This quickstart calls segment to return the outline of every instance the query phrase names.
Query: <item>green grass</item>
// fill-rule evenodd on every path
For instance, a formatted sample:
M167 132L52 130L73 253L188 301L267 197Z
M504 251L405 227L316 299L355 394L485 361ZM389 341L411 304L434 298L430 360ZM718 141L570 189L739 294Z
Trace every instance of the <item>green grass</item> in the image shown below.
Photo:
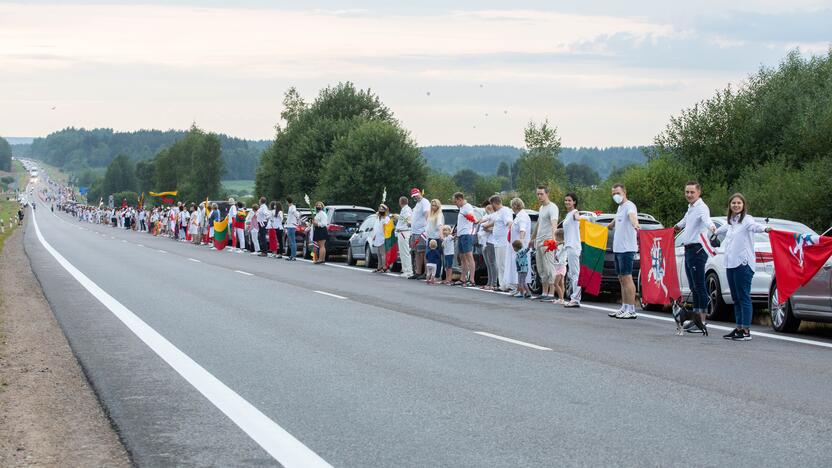
M16 200L11 201L3 200L0 203L0 217L2 217L5 232L0 234L0 252L2 252L5 240L9 237L16 226L17 211L19 206ZM16 221L9 227L9 218L13 217Z
M221 182L224 189L231 191L237 192L239 194L252 194L254 190L255 180L225 180Z

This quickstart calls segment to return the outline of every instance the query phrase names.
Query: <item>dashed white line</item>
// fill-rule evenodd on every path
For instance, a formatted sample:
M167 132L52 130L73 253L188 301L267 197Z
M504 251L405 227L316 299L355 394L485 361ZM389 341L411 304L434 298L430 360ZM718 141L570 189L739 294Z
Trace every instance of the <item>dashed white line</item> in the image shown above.
M247 272L239 270L233 270L237 273L249 276L254 276L254 274Z
M37 238L46 251L72 276L130 330L152 350L239 427L277 461L285 467L332 467L327 462L254 406L222 382L142 320L73 265L47 242L40 231L36 219L32 217Z
M160 250L162 249L158 250L158 252L165 254L168 253L164 250Z
M328 296L339 299L347 299L346 297L330 293L323 291L316 290L313 292L320 294Z
M201 263L201 260L196 259L192 258L188 258L188 260L193 262L200 263Z
M135 244L139 247L144 247L144 245L142 244Z
M477 331L476 334L487 337L514 344L527 347L538 350L545 351L552 351L552 349L545 347L522 341L493 334L487 332Z

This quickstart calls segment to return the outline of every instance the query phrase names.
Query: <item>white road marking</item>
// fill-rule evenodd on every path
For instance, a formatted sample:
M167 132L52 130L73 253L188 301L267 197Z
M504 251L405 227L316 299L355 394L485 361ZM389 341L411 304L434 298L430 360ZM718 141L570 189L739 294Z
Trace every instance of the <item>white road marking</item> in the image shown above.
M144 247L144 245L142 244L135 244L139 247Z
M163 254L168 253L164 250L158 250L158 252L163 253Z
M240 274L246 275L249 276L254 276L254 274L247 272L239 270L233 270L236 272Z
M345 297L341 296L323 291L316 290L313 292L320 294L328 296L339 299L348 299Z
M127 243L129 241L125 240L122 240L123 243Z
M365 272L370 272L371 270L363 268L346 265L343 265L331 263L325 263L326 266L329 266L339 268L348 269L356 271Z
M288 467L332 467L328 463L255 407L205 369L148 325L69 262L46 241L39 229L36 219L32 217L36 234L41 244L64 269L109 310L151 349L238 426L275 459L281 464Z
M505 337L493 334L487 332L477 331L476 334L492 338L506 342L523 346L538 350L547 351L552 351L552 349L545 347Z
M804 344L832 349L832 343L818 341L795 337L781 335L770 333L753 331L752 336L757 337L762 337L784 341ZM672 317L660 316L642 312L638 312L638 316L655 320L670 322L676 322ZM598 306L582 303L581 308L589 308L604 311L616 311L616 309ZM708 323L708 328L725 331L732 331L734 327L719 325Z
M192 258L188 258L188 260L193 262L200 263L201 263L201 261L197 259Z

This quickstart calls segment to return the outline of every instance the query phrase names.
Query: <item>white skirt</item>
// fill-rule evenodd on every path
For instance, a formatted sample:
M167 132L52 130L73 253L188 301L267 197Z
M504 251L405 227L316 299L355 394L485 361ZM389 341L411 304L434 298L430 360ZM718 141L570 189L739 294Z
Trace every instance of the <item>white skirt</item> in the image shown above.
M506 251L503 284L508 286L509 285L513 286L517 284L518 278L516 267L516 254L513 248L508 248Z

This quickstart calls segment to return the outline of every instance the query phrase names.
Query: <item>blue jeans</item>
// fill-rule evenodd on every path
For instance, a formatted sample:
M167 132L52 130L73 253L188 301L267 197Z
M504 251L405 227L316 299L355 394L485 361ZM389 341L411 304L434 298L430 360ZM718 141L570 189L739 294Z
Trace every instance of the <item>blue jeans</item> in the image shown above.
M287 238L289 244L289 248L290 258L295 258L297 250L296 239L296 228L292 227L288 227L290 228L286 228Z
M705 265L709 256L701 245L696 244L692 246L685 246L685 270L693 301L694 312L705 312L708 304L708 295L705 283Z
M749 265L745 264L735 268L730 268L726 269L728 285L734 304L736 327L746 329L750 328L753 312L752 303L750 293L754 271Z

